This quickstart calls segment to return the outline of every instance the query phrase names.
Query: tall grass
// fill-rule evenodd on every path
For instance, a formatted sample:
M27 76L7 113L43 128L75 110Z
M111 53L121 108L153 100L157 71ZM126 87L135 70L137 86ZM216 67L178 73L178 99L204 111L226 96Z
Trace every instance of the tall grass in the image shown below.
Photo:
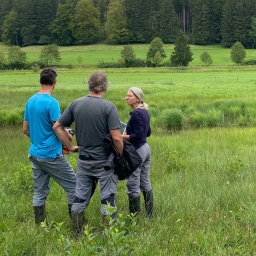
M196 69L198 70L176 70L164 68L152 69L154 68L141 68L139 69L109 69L103 70L107 75L110 82L110 86L108 92L103 96L117 105L121 120L127 121L128 117L129 109L125 104L124 97L128 88L132 86L137 86L141 87L145 95L145 100L149 105L149 110L152 114L152 125L154 129L165 130L172 130L170 125L173 117L166 118L165 112L171 109L176 109L182 117L181 128L217 126L250 125L254 125L256 121L256 108L254 101L256 94L255 86L256 74L253 68L249 69L237 69L217 71ZM1 99L0 112L0 124L13 124L13 116L17 115L17 122L21 123L24 106L27 99L40 88L39 81L39 74L32 71L6 71L1 72L0 81L1 90L0 95ZM87 69L79 70L58 70L57 85L53 94L59 101L63 111L71 101L88 93L86 82L90 73L94 71L93 69ZM159 119L164 120L164 122L158 122Z
M142 201L142 213L139 219L133 246L137 255L252 255L256 254L255 247L256 243L255 230L255 193L256 189L255 180L255 146L256 140L254 128L239 128L226 129L215 128L180 132L169 136L152 134L149 140L152 153L151 179L155 197L155 214L153 219L149 220L144 218L144 210ZM2 138L0 152L1 157L0 174L1 183L0 242L0 249L3 255L66 255L65 247L60 248L58 241L43 229L36 229L33 222L32 193L29 187L31 183L29 163L27 159L28 140L18 128L1 128ZM64 192L52 181L52 190L47 203L47 213L49 221L64 222L63 227L65 231L63 235L67 242L72 240L71 224L68 215ZM97 233L103 232L100 226L99 197L98 189L85 213L87 224ZM117 203L119 213L128 214L128 205L125 184L122 180L118 186ZM82 255L82 240L74 241L70 249L71 255ZM20 179L17 172L22 173L24 178ZM68 159L77 158L73 153ZM24 179L26 179L28 187L24 186Z

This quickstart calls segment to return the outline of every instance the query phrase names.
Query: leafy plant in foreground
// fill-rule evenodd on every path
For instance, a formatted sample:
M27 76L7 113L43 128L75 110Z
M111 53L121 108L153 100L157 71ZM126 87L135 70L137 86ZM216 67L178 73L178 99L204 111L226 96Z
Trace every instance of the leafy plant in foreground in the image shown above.
M51 238L53 240L57 241L57 246L56 250L62 255L89 255L93 256L95 255L99 256L108 255L116 255L114 256L123 255L135 255L134 244L135 244L136 228L136 218L130 215L125 216L121 214L118 214L117 218L112 218L113 208L107 207L107 212L106 221L102 225L103 230L98 232L95 228L90 227L87 225L84 226L84 235L78 240L70 238L69 234L69 230L64 228L63 223L57 223L53 222L48 225L45 222L40 225L44 230Z
M12 193L19 194L25 194L32 193L33 191L33 182L31 176L31 166L27 164L19 163L18 166L17 171L13 173L13 174L10 179L11 180L6 180L6 188L12 192Z

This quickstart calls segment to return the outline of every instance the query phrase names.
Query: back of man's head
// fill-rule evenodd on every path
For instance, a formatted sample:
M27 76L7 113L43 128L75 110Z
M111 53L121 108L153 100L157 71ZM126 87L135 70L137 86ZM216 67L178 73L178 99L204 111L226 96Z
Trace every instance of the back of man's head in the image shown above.
M56 81L57 74L54 70L49 68L46 68L42 70L40 74L40 84L43 85L48 85L52 86Z
M88 83L89 91L97 93L104 92L106 92L109 85L109 83L107 79L106 75L100 72L94 72L96 73L92 73L88 80Z

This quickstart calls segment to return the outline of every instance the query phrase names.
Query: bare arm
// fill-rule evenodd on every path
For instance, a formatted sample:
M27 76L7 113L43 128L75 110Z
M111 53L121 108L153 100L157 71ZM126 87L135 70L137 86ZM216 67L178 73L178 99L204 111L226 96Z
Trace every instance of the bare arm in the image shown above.
M123 140L119 129L114 129L116 130L111 130L110 133L115 147L119 153L122 158L123 154Z
M122 138L128 141L130 141L130 136L126 134L122 134L122 136L121 134Z
M22 129L23 133L29 137L30 137L29 130L29 126L28 121L23 121L23 124Z
M64 127L58 122L60 121L56 121L54 125L53 124L53 128L60 141L61 141L65 148L72 152L78 152L78 146L73 146L67 132Z

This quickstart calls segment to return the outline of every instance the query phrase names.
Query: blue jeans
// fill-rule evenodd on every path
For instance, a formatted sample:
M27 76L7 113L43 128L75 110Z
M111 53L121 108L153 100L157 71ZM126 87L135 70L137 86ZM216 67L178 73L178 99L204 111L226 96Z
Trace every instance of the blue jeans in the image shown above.
M32 163L32 170L34 183L34 187L33 206L40 206L45 204L46 198L50 191L50 180L51 176L65 191L68 199L68 204L72 204L74 200L75 194L76 179L76 175L73 169L68 161L64 155L60 155L53 159L51 158L44 159L35 157L29 154L29 158Z

